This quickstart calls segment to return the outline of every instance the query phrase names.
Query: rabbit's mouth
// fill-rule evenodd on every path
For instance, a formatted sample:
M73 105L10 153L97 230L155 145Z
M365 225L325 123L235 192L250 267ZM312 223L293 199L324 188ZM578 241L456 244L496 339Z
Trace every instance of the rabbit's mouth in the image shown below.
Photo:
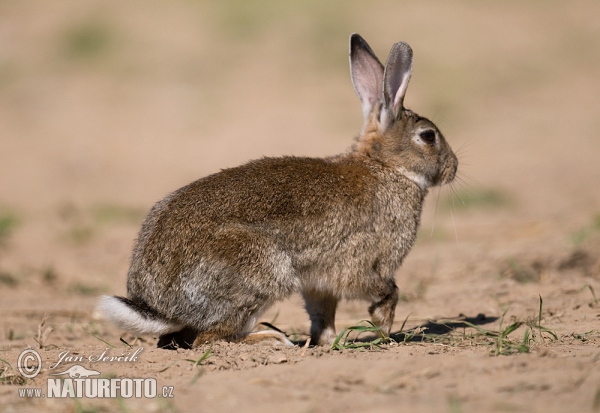
M455 156L451 157L453 158L447 159L444 163L443 167L438 173L432 180L433 186L440 186L451 183L454 179L456 175L458 164L457 160Z

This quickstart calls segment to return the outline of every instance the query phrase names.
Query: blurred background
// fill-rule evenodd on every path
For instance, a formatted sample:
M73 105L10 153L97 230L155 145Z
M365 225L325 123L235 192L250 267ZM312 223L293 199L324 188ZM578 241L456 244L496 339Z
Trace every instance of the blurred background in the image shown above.
M348 38L353 31L363 35L383 62L393 42L408 41L415 53L414 70L405 105L436 123L460 157L460 179L451 189L433 190L427 201L420 245L438 250L456 244L473 254L503 255L529 247L539 250L567 246L600 229L600 139L600 3L596 1L411 2L405 1L185 1L4 1L0 2L0 286L5 308L40 306L39 296L68 297L69 305L92 309L95 297L102 292L123 294L130 251L141 221L153 203L192 180L257 157L287 155L326 156L346 151L361 128L361 111L348 71ZM60 308L68 304L59 300L42 305Z

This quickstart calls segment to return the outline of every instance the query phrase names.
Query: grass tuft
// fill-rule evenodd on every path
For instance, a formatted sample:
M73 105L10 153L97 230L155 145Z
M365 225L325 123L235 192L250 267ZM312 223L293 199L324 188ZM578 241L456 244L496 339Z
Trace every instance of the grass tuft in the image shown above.
M360 323L366 323L366 325L362 325L360 324L349 327L345 329L336 337L331 346L331 350L340 350L349 349L366 348L379 347L390 340L386 337L378 326L367 320L364 320ZM364 333L375 333L380 336L371 341L357 341L358 336ZM348 341L351 333L359 333L352 341Z
M0 367L0 384L7 385L26 385L26 379L20 375L15 373L12 366L9 362L5 360L0 358L0 362L4 363Z
M558 336L551 330L541 325L542 318L543 302L541 296L537 318L524 321L516 321L504 328L504 321L507 311L505 311L499 319L499 326L497 330L486 329L478 325L478 321L461 317L457 319L445 319L427 322L408 330L404 330L405 320L400 331L391 335L394 340L406 344L414 341L443 344L458 347L486 345L492 347L492 354L496 356L523 353L528 353L531 349L531 343L548 338L558 340ZM511 337L515 331L525 328L522 339L516 340Z
M187 361L192 362L194 367L197 366L201 365L204 361L213 356L212 351L213 345L212 347L212 343L210 346L203 354L198 360L188 359L184 359Z
M539 337L543 342L545 339L544 334L551 336L554 340L558 340L558 335L551 330L541 325L543 306L543 300L540 294L539 299L539 306L537 318L534 320L528 320L524 322L519 321L512 324L503 331L502 326L503 320L507 310L505 311L500 319L500 324L498 338L496 348L496 356L501 355L508 355L516 353L528 353L530 350L530 343L536 339L535 332L539 331ZM522 326L526 326L522 342L516 343L511 340L508 340L508 335Z

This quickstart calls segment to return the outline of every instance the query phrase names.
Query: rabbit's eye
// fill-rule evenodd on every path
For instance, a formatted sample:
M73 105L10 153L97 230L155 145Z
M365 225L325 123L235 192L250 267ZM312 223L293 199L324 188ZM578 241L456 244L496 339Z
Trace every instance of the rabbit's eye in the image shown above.
M430 129L431 130L426 130L420 133L420 138L425 142L429 144L431 144L435 143L435 135L436 137L435 131Z

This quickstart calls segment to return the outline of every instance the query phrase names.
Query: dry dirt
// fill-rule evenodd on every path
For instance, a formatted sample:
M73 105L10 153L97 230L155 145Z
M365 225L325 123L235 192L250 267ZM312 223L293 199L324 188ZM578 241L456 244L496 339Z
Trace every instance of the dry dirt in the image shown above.
M0 412L98 412L277 411L302 412L348 411L477 412L600 412L600 115L600 3L594 1L546 2L372 2L180 1L164 3L66 0L58 2L0 1L0 385ZM435 121L460 156L460 179L454 187L430 192L418 241L396 277L402 296L397 308L392 343L368 346L375 336L363 333L357 343L367 346L353 349L304 348L309 323L298 296L277 304L263 317L297 342L297 347L219 343L191 350L158 351L155 337L134 338L105 323L93 310L99 294L124 294L129 254L143 215L165 194L201 176L262 156L293 155L325 156L346 150L360 127L360 107L348 77L346 42L351 32L360 32L383 60L393 41L405 40L414 48L415 64L406 106ZM101 378L154 378L173 398L19 398L19 388L46 388L50 375L76 364L101 372ZM338 332L367 318L366 302L343 302L337 317ZM42 371L25 382L16 367L19 354L30 346L41 354ZM86 362L88 357L129 355L142 348L135 361ZM68 353L69 358L54 369L49 368Z

